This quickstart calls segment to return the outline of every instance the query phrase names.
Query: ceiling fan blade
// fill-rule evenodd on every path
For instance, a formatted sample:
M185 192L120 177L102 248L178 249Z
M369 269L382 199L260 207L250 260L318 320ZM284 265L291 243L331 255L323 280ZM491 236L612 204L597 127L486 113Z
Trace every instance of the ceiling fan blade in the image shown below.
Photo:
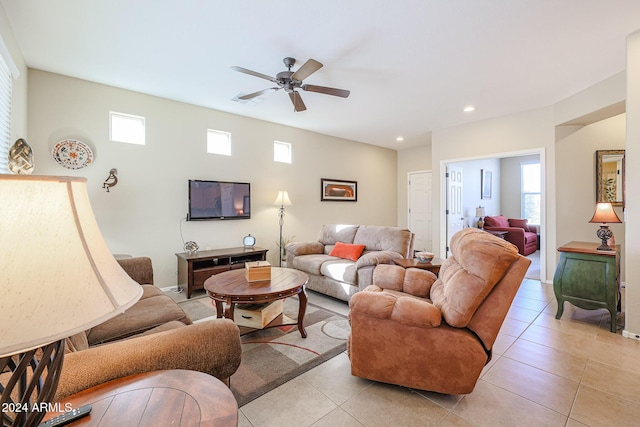
M293 92L289 92L289 96L294 106L294 112L298 112L305 111L306 107L299 93L295 91L291 91Z
M310 59L302 65L291 77L291 79L299 81L303 80L321 68L324 65L314 59Z
M274 88L269 88L256 92L238 97L238 99L242 100L246 100L251 99L270 92L279 90L282 88L276 87L272 87Z
M273 77L260 73L237 66L234 66L230 68L236 71L250 75L268 80L275 83L279 82Z
M300 87L306 91L321 93L341 97L346 98L350 95L350 91L346 90L328 87L312 85L305 84Z

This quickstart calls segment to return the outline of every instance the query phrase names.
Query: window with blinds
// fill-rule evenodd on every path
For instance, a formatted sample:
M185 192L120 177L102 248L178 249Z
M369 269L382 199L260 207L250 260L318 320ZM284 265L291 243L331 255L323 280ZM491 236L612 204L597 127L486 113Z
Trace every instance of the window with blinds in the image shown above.
M8 173L8 161L9 149L11 145L11 116L12 94L12 77L8 66L1 54L0 57L0 173Z

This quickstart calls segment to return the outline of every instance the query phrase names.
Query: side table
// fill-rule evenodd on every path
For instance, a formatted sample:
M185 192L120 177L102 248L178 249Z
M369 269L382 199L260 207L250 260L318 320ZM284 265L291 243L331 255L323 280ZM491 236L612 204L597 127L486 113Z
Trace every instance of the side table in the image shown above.
M508 233L508 231L496 230L488 230L484 229L482 230L491 234L504 240L506 240L506 236Z
M73 422L68 426L137 426L141 425L156 426L164 425L187 426L238 426L237 402L231 391L223 382L212 376L201 372L186 370L168 370L143 373L114 380L83 391L61 401L59 407L76 409L87 404L92 404L92 410L90 414ZM61 413L51 412L44 417L43 422Z
M620 271L620 247L616 246L614 250L608 251L597 250L599 243L572 241L558 248L560 255L553 281L554 291L558 306L556 320L562 316L565 302L569 302L578 307L589 310L594 309L605 308L609 311L611 318L611 332L616 332L617 324L617 312L621 310L619 275Z
M445 260L438 258L434 258L429 262L424 263L420 262L415 258L409 259L394 259L393 262L398 265L404 268L418 268L428 270L432 272L437 276L439 272L441 266Z

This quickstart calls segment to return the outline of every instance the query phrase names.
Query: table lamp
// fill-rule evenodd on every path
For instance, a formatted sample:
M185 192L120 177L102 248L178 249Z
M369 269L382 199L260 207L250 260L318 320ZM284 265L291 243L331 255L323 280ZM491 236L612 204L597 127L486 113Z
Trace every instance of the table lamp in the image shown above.
M282 267L282 260L285 254L285 249L283 246L283 242L282 233L284 220L285 210L284 206L291 206L292 204L287 191L280 190L273 204L279 206L280 206L279 211L279 266Z
M596 250L610 251L614 249L608 245L608 241L613 237L613 234L606 223L621 223L621 221L614 210L611 203L607 202L603 202L601 203L597 203L595 212L589 223L601 223L600 229L598 229L596 233L597 237L601 239L601 244Z
M486 215L485 208L481 206L480 206L476 208L476 217L479 217L478 223L477 227L481 229L484 227L484 221L483 219Z
M62 367L65 348L65 338L89 329L123 312L142 296L142 288L122 270L103 240L91 208L86 188L86 178L0 174L0 287L2 294L0 305L0 382L3 426L37 426L44 416L55 394Z

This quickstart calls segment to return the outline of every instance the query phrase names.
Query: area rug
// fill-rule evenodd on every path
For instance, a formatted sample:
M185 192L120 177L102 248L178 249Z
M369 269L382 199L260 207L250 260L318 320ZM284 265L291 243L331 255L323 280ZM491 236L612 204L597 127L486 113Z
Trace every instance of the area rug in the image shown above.
M304 323L308 338L302 338L296 326L284 326L259 330L247 334L247 329L241 327L242 359L240 367L231 378L231 389L238 402L238 406L242 406L269 391L345 351L350 328L347 318L339 314L310 303L308 303ZM181 302L180 305L194 321L201 321L216 313L208 298L200 298ZM284 315L293 319L297 318L298 304L297 297L284 300Z

